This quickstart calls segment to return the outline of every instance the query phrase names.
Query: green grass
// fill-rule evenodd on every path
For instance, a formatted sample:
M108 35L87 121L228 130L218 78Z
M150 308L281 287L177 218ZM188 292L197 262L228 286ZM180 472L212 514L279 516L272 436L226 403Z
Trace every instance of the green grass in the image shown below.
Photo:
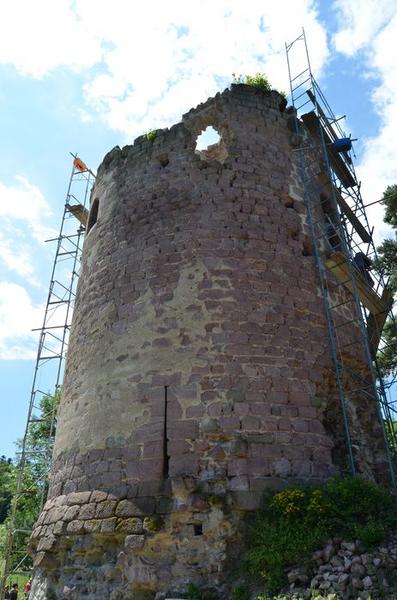
M18 597L24 597L22 593L25 586L29 579L30 579L31 575L21 574L16 574L7 578L6 585L7 585L11 588L14 583L17 583L19 592Z
M12 584L17 583L21 595L22 590L31 576L31 573L17 573L12 575L7 578L6 585L12 586ZM4 576L3 575L4 569L4 560L0 560L0 577Z

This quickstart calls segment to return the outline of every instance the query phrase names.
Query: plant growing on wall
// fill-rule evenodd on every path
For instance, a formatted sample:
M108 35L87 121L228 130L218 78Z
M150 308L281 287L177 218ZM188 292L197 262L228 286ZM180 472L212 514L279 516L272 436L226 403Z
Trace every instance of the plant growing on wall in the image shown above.
M233 84L245 84L260 90L266 93L270 93L272 89L267 76L263 73L257 73L254 75L237 75L233 72Z
M148 141L152 142L156 139L157 135L157 132L153 130L149 130L148 132L144 134L144 138Z
M233 72L233 84L242 84L250 86L263 92L268 94L272 91L276 91L282 96L282 100L280 104L280 109L282 113L286 107L287 103L287 94L283 91L273 90L267 77L264 73L257 73L254 75L243 75L241 74L237 75Z

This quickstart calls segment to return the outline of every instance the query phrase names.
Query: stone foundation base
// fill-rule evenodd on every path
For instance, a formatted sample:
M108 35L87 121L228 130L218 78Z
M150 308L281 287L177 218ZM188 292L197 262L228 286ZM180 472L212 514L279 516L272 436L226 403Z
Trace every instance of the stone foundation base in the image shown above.
M224 588L227 575L243 543L242 510L235 510L231 494L219 489L217 493L198 494L195 488L189 490L189 479L171 482L175 495L172 502L164 503L164 514L146 513L143 499L116 499L102 492L84 492L68 494L48 501L32 537L32 552L35 557L35 575L31 600L85 599L90 600L158 600L183 596L191 582L201 588L210 585L220 593ZM257 493L252 499L252 508L256 508L261 494Z

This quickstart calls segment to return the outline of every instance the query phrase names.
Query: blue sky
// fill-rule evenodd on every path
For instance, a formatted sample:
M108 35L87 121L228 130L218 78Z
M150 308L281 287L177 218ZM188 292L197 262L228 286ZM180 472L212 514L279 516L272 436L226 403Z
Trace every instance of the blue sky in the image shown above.
M115 0L110 4L101 0L14 0L0 5L0 424L0 454L13 456L15 439L22 437L32 381L37 337L29 331L40 324L55 246L42 242L58 230L71 166L69 151L77 152L94 171L107 151L116 145L130 144L135 137L151 129L168 126L180 120L182 114L229 84L234 73L266 72L275 88L288 90L284 43L298 36L303 25L306 30L313 70L336 114L347 114L346 128L356 139L357 166L366 203L377 199L388 184L397 182L395 139L397 128L397 65L394 48L397 31L397 9L395 0L286 0L280 4L269 0L200 0L196 2L148 0L144 3ZM386 233L379 205L370 214L382 237Z

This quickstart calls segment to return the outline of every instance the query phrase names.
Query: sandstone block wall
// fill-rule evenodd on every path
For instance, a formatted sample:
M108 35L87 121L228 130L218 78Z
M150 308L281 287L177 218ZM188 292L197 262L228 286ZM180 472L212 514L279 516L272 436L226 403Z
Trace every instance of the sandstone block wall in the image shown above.
M153 141L138 137L133 146L113 150L103 159L91 201L99 200L98 220L86 237L58 427L49 498L32 538L36 556L36 575L33 599L58 597L65 585L79 598L162 598L166 592L181 593L189 582L209 583L222 591L231 564L240 547L244 514L257 508L263 489L299 481L321 481L346 468L346 450L322 301L310 241L296 154L291 144L290 116L279 111L281 98L239 84L185 114L181 123L159 132ZM361 397L350 409L354 425L358 461L363 471L371 476L384 460L375 407ZM222 135L221 143L200 154L195 151L196 137L210 124ZM355 349L351 360L362 362L362 350ZM350 336L358 335L353 323Z

